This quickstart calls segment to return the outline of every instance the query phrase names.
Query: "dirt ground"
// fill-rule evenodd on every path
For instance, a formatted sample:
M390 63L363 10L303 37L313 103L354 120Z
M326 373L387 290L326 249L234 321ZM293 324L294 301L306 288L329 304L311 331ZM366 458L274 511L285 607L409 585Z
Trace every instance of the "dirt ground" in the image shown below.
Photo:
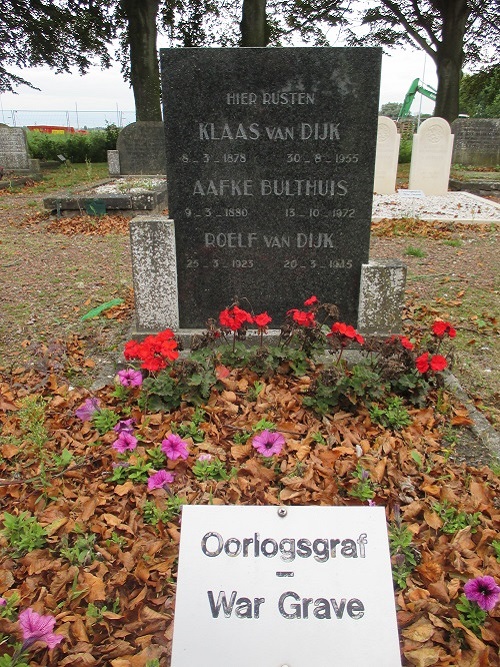
M89 376L96 373L101 359L121 349L132 322L131 294L132 280L127 219L112 219L107 222L107 233L98 235L100 221L88 219L83 233L75 233L69 222L49 220L42 210L42 196L25 188L19 193L0 192L0 366L9 369L43 357L58 356L61 365L65 364L75 384L88 382ZM381 224L372 233L371 259L398 258L404 260L408 268L405 327L428 327L437 317L451 321L458 329L454 371L462 385L491 422L497 426L500 422L499 318L498 232L494 226L436 228L432 225L412 226ZM125 300L124 306L104 317L83 321L79 319L92 308L118 297ZM80 341L80 363L74 363L68 343L72 338Z

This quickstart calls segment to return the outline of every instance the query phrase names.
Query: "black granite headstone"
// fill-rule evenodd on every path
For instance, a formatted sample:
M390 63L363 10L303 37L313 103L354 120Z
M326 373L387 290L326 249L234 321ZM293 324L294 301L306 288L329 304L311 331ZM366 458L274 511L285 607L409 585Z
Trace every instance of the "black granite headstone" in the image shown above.
M314 294L321 300L338 304L343 320L356 325L361 266L368 261L377 125L381 50L370 48L190 49L162 49L161 60L169 190L169 212L175 223L180 317L180 327L199 327L238 297L241 306L257 313L267 310L279 326L287 309L301 306L304 299Z

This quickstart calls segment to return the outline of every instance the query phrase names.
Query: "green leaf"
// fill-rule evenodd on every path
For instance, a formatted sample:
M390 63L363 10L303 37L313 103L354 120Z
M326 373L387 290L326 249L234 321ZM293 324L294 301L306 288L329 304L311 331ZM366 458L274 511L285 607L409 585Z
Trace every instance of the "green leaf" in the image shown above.
M111 300L92 309L80 318L82 322L83 321L95 317L99 315L104 311L123 303L123 299L117 298Z

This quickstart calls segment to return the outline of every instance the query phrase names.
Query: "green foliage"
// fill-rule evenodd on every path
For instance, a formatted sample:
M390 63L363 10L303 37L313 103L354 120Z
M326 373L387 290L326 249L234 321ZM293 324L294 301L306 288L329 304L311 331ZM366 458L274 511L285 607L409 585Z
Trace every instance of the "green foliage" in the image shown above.
M96 552L94 548L97 536L94 532L89 534L77 534L76 539L71 539L69 535L64 535L61 539L59 550L60 555L65 558L73 565L79 565L81 566L88 565L93 562L96 556Z
M494 540L491 545L494 550L496 559L499 563L500 561L500 540Z
M421 407L425 404L426 398L430 389L430 385L423 375L418 372L414 367L410 370L399 373L388 379L390 385L390 389L393 393L403 397L416 406Z
M41 449L46 443L48 439L48 433L45 427L45 420L46 402L41 396L28 396L21 400L21 405L18 414L21 429L37 449Z
M362 501L365 502L372 499L375 495L369 474L359 463L353 473L353 477L357 479L357 483L348 492L350 496L357 498Z
M127 463L119 464L114 467L113 474L106 480L109 482L115 482L122 485L128 479L137 483L144 483L148 481L149 474L153 467L153 464L138 456L134 464Z
M182 424L178 425L174 422L171 423L171 429L172 433L176 433L182 438L191 438L194 443L202 443L205 439L205 433L202 429L198 428L198 424L192 421L186 424Z
M399 521L389 524L389 541L391 557L393 579L397 587L402 590L407 587L406 580L420 561L420 554L412 543L413 536L409 529Z
M167 460L167 458L163 451L161 450L161 446L159 446L146 450L146 451L151 462L154 470L159 470L163 468Z
M385 407L380 407L373 403L369 411L371 420L380 424L386 428L390 428L394 430L399 430L404 427L409 425L411 421L410 415L404 406L401 398L396 396L387 399Z
M46 531L30 513L23 511L17 516L4 512L4 528L2 531L8 542L14 558L20 557L33 550L44 547L46 543Z
M146 501L142 507L144 522L155 526L160 522L165 524L173 520L177 516L179 515L183 505L187 501L174 495L167 499L165 508L160 509L154 501Z
M256 433L266 430L271 431L276 431L276 426L274 422L270 421L265 418L263 418L253 425L252 430L255 434Z
M61 468L67 468L73 460L73 453L66 448L59 454L52 454L52 458L56 467Z
M30 667L30 665L22 660L20 662L20 658L25 654L22 654L17 658L12 657L6 654L0 656L0 667ZM20 647L20 643L18 646Z
M111 534L110 538L106 539L105 544L108 548L113 545L117 545L121 550L127 544L127 540L125 537L118 535L114 530Z
M20 598L19 593L15 592L8 598L3 598L6 600L6 604L0 606L0 618L5 618L12 621L17 617L18 611L17 609L19 605Z
M103 435L113 429L113 427L117 424L119 420L119 416L111 409L107 408L103 408L94 412L92 416L92 422L100 434Z
M107 161L107 150L116 150L116 139L120 130L114 125L108 125L106 130L94 130L86 134L72 134L68 133L60 135L48 134L37 131L27 132L28 146L33 157L39 159L47 161L59 160L57 156L61 154L72 163L81 163L90 162L94 163Z
M326 443L324 436L319 432L317 432L311 435L313 441L319 444L325 445Z
M237 431L234 436L233 439L234 443L240 445L245 445L248 440L251 436L253 434L247 431Z
M467 114L472 117L481 118L500 118L500 65L497 64L487 69L483 70L471 75L464 75L460 84L460 111Z
M217 380L212 361L210 357L197 354L196 357L191 357L187 359L178 361L169 369L163 370L155 376L150 376L144 380L140 397L138 402L141 409L156 412L163 410L167 411L175 409L180 406L181 401L191 405L198 406L207 401L210 395L211 391Z
M366 403L379 400L383 397L387 387L382 381L379 374L367 363L359 363L348 369L342 365L333 367L322 371L313 384L308 394L303 400L304 405L312 408L317 412L323 415L339 407L346 410L352 409L360 402Z
M481 629L487 617L487 612L480 608L476 602L467 599L465 595L461 594L459 601L456 605L456 608L459 612L459 618L463 625L480 637L481 633Z
M412 136L402 136L400 141L398 163L402 164L411 163L412 145L413 140Z
M472 514L458 510L452 506L446 501L441 503L437 502L433 504L432 508L440 517L443 521L442 532L449 534L454 534L461 530L470 526L471 528L471 532L475 532L476 527L480 524L481 513L477 512Z
M202 481L210 479L221 481L229 479L237 474L237 469L233 466L228 474L223 463L217 458L213 458L207 461L201 460L197 460L193 466L192 471L196 478Z
M265 386L262 382L256 381L254 381L253 386L248 389L247 394L247 399L250 401L256 401L258 397L258 396L264 387Z

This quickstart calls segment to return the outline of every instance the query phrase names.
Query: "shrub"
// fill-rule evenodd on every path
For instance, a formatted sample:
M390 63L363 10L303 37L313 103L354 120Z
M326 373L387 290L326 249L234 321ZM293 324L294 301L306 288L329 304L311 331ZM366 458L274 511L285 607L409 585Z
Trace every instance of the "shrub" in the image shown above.
M86 161L95 162L107 162L107 150L115 150L119 129L114 125L108 125L105 130L94 130L86 134L72 134L54 135L46 134L36 131L27 132L29 150L33 157L42 160L58 160L57 156L61 154L72 163L82 163Z
M412 135L406 135L401 137L400 145L399 150L399 157L398 162L401 164L406 163L410 163L411 159L412 147L412 143L413 139Z

